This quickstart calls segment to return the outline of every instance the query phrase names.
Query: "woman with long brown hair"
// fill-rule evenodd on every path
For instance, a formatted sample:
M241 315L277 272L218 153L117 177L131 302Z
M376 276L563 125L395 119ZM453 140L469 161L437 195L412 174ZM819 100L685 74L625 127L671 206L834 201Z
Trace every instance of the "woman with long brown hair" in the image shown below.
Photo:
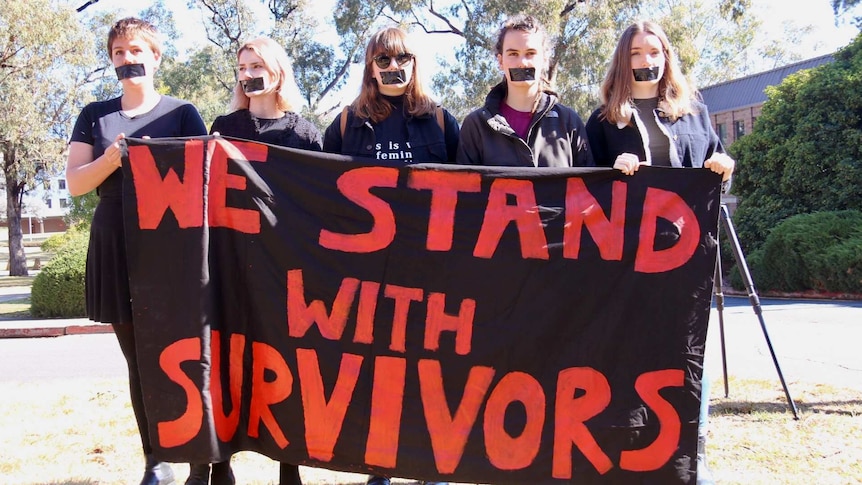
M420 76L419 59L409 44L406 32L394 27L381 30L373 35L366 48L365 65L360 93L356 99L340 113L325 131L323 149L327 152L371 158L387 165L402 165L421 162L454 163L459 137L459 126L457 120L426 93Z

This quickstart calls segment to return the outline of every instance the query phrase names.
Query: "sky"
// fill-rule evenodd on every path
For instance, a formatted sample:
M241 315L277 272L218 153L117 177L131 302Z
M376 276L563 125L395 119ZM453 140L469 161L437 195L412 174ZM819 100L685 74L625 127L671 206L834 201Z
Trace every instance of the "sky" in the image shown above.
M804 8L797 3L784 0L754 0L754 9L763 22L760 32L763 38L781 38L786 21L800 27L808 25L813 26L813 32L794 47L798 52L801 59L808 59L833 52L849 43L858 31L851 25L835 26L830 0L810 0L804 3ZM196 20L201 18L199 12L188 12L185 0L169 0L165 2L174 12L174 19L189 19L188 23L177 25L185 34L177 48L182 53L187 47L204 45L207 43L202 25ZM440 54L452 56L457 39L454 35L446 36L435 35L432 42L428 40L428 34L418 33L411 34L418 55L425 59L434 59ZM153 0L98 0L93 4L87 7L87 11L117 11L119 16L134 15L153 4ZM321 13L321 18L330 18L336 0L313 0L313 4ZM358 75L352 75L353 81L345 88L346 92L353 91L349 96L355 96L358 86ZM427 89L431 88L433 69L424 69L424 79ZM88 0L65 0L76 9ZM254 4L263 2L250 2Z

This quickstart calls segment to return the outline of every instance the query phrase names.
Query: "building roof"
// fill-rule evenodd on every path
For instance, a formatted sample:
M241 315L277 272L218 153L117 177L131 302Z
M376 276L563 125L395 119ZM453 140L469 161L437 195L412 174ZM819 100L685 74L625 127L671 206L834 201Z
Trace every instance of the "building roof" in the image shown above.
M833 54L828 54L810 59L801 61L767 71L713 85L700 90L701 95L711 115L764 103L767 99L765 92L766 87L780 84L785 77L798 71L815 67L833 61Z

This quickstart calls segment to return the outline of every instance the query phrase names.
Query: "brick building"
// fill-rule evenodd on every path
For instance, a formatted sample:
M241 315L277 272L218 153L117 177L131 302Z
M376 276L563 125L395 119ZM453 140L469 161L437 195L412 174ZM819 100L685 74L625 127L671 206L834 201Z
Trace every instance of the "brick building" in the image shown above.
M785 77L798 71L815 67L833 61L832 53L774 69L710 86L700 90L703 100L708 107L713 127L726 147L745 134L751 132L756 119L760 114L762 106L767 99L765 91L766 87L780 84Z

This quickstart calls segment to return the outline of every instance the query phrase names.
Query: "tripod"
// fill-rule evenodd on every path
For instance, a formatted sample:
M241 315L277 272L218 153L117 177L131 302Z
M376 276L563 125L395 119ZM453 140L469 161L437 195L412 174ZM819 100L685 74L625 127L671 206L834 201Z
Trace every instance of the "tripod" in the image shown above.
M795 420L799 419L796 405L790 394L771 343L763 317L760 302L750 272L743 254L727 208L725 204L720 205L720 220L731 243L734 256L748 294L749 300L754 311L757 316L776 370ZM729 394L724 325L723 313L724 305L724 298L722 287L721 256L718 250L716 260L714 290L717 311L718 311L725 398Z

